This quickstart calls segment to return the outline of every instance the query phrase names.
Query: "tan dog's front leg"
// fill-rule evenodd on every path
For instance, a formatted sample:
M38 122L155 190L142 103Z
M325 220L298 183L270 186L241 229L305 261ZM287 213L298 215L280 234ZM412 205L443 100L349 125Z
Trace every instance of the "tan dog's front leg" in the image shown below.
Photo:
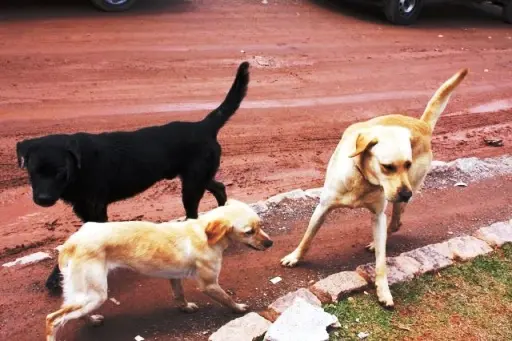
M400 228L402 225L401 220L401 216L403 213L407 204L405 203L393 203L391 219L390 223L388 225L388 233L393 233L398 232ZM369 251L375 251L374 242L372 242L365 247Z
M311 218L306 232L297 248L291 253L281 259L281 264L284 266L293 267L301 260L308 250L313 239L325 220L327 215L331 209L329 205L327 205L321 201L319 205L316 208Z
M181 279L170 279L171 286L175 297L175 300L180 310L187 313L191 313L195 312L199 309L197 305L195 303L189 302L185 299L182 283Z
M377 295L380 303L389 308L394 306L392 295L389 288L387 276L386 253L387 225L386 227L386 216L383 209L381 212L376 213L372 220L373 220L373 232L375 247L376 264L375 271L376 275L375 279L375 283L377 291Z

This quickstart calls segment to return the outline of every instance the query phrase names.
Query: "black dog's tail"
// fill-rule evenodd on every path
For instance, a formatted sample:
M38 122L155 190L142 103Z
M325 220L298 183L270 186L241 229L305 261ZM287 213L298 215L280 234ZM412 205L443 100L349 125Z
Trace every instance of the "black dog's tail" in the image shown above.
M234 81L226 97L219 107L214 110L205 117L203 121L211 132L216 135L218 132L237 110L246 95L249 81L249 62L244 62L239 65L237 73Z

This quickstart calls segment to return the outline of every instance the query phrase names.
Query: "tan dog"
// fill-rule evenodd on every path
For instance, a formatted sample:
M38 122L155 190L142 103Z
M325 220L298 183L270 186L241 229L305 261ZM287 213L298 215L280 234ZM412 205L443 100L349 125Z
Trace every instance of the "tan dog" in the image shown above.
M294 266L304 257L313 239L330 211L338 207L358 208L363 207L369 209L374 215L372 219L374 242L367 247L375 250L376 260L376 277L375 282L379 301L387 307L392 307L394 303L388 284L385 252L387 235L385 210L388 201L393 203L391 222L388 228L390 232L397 232L401 226L400 218L406 204L423 183L432 161L431 141L433 129L439 117L444 110L453 91L461 82L469 71L465 69L455 74L440 87L429 102L420 119L399 115L389 115L354 124L347 128L329 162L320 201L311 218L306 233L296 249L280 261L283 266Z
M248 205L236 200L228 200L225 205L208 212L196 219L192 219L182 222L155 223L135 221L131 222L87 223L67 240L60 250L59 263L63 276L64 302L61 308L46 317L46 329L47 341L55 340L58 329L67 321L83 317L102 305L107 298L107 276L109 271L117 267L128 268L149 276L160 277L169 279L178 305L184 312L193 312L198 309L197 305L186 300L184 296L181 279L188 277L196 278L201 290L213 299L240 314L248 310L248 305L236 303L218 284L218 277L221 269L223 252L232 241L240 242L258 250L264 250L272 246L273 242L261 228L261 219ZM90 317L93 322L98 323L103 320L103 316L95 315Z

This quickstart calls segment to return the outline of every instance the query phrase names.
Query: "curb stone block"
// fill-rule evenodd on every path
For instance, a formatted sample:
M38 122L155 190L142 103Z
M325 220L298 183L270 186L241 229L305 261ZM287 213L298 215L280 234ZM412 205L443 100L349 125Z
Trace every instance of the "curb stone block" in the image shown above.
M266 332L271 325L271 322L265 319L256 313L251 312L241 317L233 320L232 320L220 328L209 337L208 341L252 341L261 336Z
M421 264L413 258L405 256L399 256L397 257L393 257L387 258L387 276L389 285L391 285L410 280L420 273ZM369 263L357 267L356 270L359 274L370 282L375 283L375 263Z
M460 260L465 261L477 257L477 256L486 254L492 251L492 248L484 241L474 237L470 236L462 236L450 239L445 242L432 245L438 252L454 260Z
M263 201L258 201L258 202L251 204L250 205L251 208L258 214L266 212L269 209L267 204Z
M278 194L267 199L266 202L269 203L278 204L285 199L295 200L302 199L306 199L307 197L305 193L302 189L297 189L291 191L279 194Z
M474 233L474 237L478 238L488 243L489 245L501 247L503 244L512 242L512 220L510 223L504 222L498 222L486 227L481 228Z
M329 340L329 335L326 330L329 326L339 328L340 326L338 319L335 316L325 312L322 308L312 305L298 296L289 308L284 311L274 324L272 324L265 335L264 341L325 341Z
M301 288L282 296L270 304L268 308L274 310L277 314L281 314L293 304L296 298L300 297L310 304L315 305L313 306L321 307L321 302L312 292L305 288Z
M344 271L329 276L313 284L310 289L314 293L320 292L328 294L331 298L332 302L337 302L346 295L356 291L362 290L368 286L368 282L360 275L355 271Z
M37 252L26 256L18 258L15 260L11 262L6 263L1 266L6 267L12 267L20 265L21 266L29 265L43 261L47 259L51 259L52 258L48 253L44 252Z
M416 249L400 254L400 256L410 257L417 261L420 264L419 273L425 273L442 269L447 267L453 264L453 261L448 257L437 250L432 245L429 245Z
M324 187L320 187L318 188L314 188L305 190L305 194L309 197L316 199L319 199L321 195L323 188Z

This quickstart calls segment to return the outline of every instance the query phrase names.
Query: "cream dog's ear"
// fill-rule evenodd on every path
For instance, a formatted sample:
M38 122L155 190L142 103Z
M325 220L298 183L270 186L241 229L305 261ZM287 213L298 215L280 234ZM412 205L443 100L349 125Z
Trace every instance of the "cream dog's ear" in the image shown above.
M205 232L207 236L209 246L210 245L214 245L220 241L226 234L228 232L229 228L228 224L223 220L215 220L213 221L208 223L207 228L206 226Z
M356 141L355 151L351 154L350 153L349 157L352 158L362 153L376 145L378 143L378 139L376 137L372 138L365 133L360 133L357 138Z

